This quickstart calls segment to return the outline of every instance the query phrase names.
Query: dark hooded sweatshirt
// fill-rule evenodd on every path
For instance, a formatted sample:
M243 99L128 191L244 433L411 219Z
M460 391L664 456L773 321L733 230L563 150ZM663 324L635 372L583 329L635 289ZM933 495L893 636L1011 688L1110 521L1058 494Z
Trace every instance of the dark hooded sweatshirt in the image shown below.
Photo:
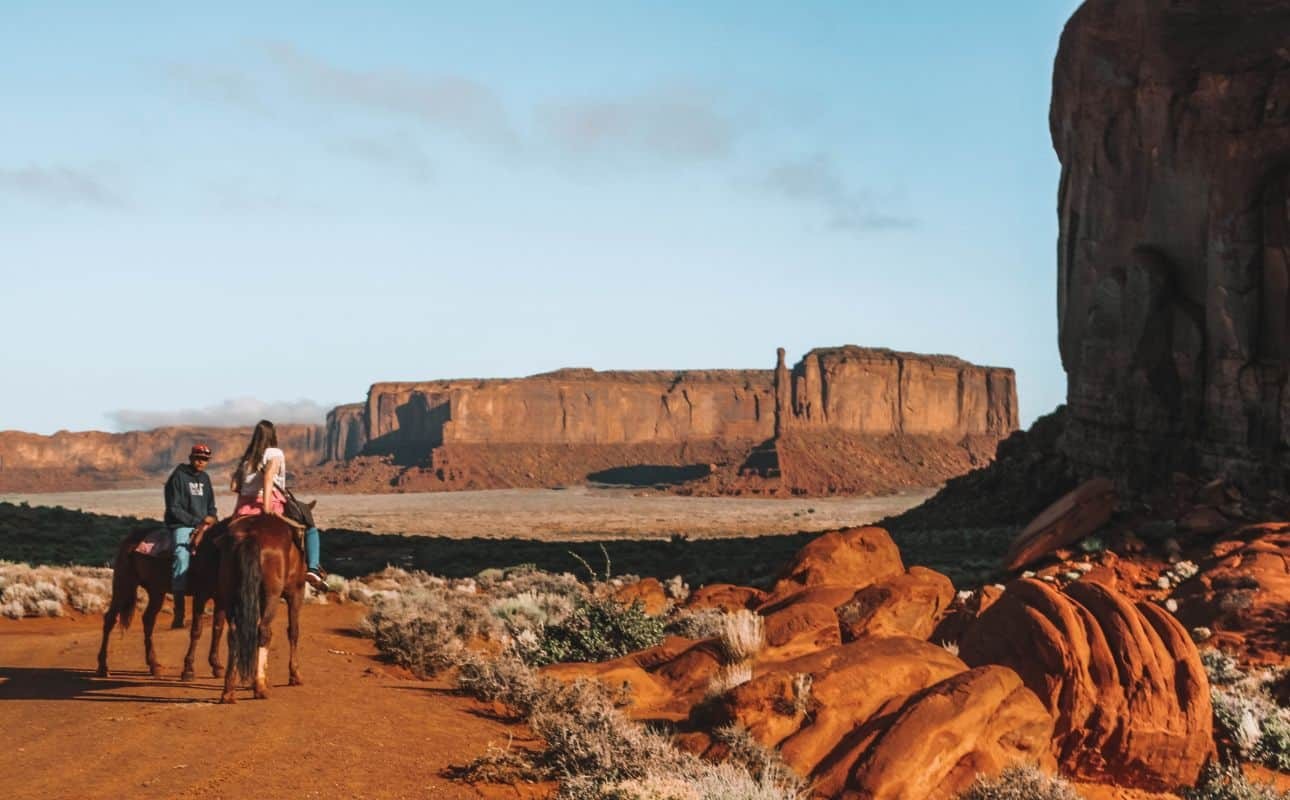
M206 516L217 517L214 492L209 475L205 472L198 472L188 462L177 466L171 474L165 486L165 511L164 522L169 527L197 527Z

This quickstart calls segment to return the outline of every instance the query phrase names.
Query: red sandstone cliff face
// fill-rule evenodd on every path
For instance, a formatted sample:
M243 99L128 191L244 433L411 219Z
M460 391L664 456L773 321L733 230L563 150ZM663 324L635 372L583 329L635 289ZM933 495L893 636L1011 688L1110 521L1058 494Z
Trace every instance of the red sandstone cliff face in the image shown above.
M49 437L17 431L0 431L0 491L39 491L96 489L118 484L124 485L164 478L175 465L186 461L191 446L197 442L206 442L213 450L211 470L216 480L224 480L236 459L243 453L250 435L250 428L206 428L169 427L152 430L121 433L61 431ZM280 444L286 451L291 469L315 465L323 460L326 429L322 426L300 425L280 425L278 429Z
M1016 384L1011 370L976 366L957 359L846 346L811 351L789 376L781 355L778 370L608 371L569 369L518 379L466 380L373 384L365 405L341 406L330 413L326 450L330 464L310 477L334 488L418 490L555 485L628 476L628 482L711 477L690 491L821 494L883 493L936 484L990 460L997 442L1017 427Z
M773 403L770 372L751 370L599 372L588 369L566 369L521 379L459 380L419 383L373 384L366 405L368 452L396 454L407 446L434 447L444 444L486 444L517 443L610 445L677 442L700 439L766 439L773 431Z
M687 484L687 492L712 493L878 494L934 485L992 459L997 442L1017 427L1016 394L1011 370L979 367L957 359L846 346L811 351L789 375L781 354L778 370L606 371L566 369L519 379L461 380L373 384L366 402L339 406L329 413L326 426L282 426L279 430L293 470L305 485L352 491L408 491L551 486L592 481L634 484ZM216 451L213 467L218 481L244 448L248 430L171 428L126 434L62 433L50 437L0 432L0 491L90 488L155 480L184 459L193 441L207 441Z
M827 429L865 434L910 434L955 437L970 435L1006 436L1019 426L1014 372L1010 369L977 366L953 357L923 355L849 346L811 350L788 374L781 348L776 373L777 412L782 421L781 431Z
M1290 58L1284 33L1290 26L1288 0L1204 3L1157 0L1088 0L1068 23L1057 55L1050 121L1054 146L1061 163L1058 301L1061 357L1068 376L1069 425L1062 449L1086 473L1111 473L1138 483L1152 483L1174 471L1228 477L1251 488L1284 486L1290 473L1290 164Z

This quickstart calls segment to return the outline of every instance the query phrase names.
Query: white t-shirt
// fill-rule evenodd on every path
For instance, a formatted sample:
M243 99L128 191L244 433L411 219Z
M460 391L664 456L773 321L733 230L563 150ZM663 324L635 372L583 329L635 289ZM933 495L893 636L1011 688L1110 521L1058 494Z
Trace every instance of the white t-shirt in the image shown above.
M244 475L241 489L239 493L241 496L252 497L258 495L263 486L263 470L272 461L277 461L277 470L274 480L274 485L281 491L285 491L286 484L285 455L281 449L274 447L265 449L259 469Z

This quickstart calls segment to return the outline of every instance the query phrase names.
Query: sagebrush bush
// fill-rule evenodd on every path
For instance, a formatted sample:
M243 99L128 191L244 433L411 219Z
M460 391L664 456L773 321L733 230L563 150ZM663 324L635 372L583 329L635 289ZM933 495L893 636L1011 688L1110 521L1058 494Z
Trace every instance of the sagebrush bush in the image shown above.
M373 637L380 652L422 677L454 666L468 647L490 642L500 647L508 646L526 658L539 661L548 628L564 622L588 591L571 576L542 573L526 567L503 570L488 570L473 579L445 579L423 573L390 568L349 584L348 596L373 606L364 622L364 630Z
M1216 726L1232 751L1228 755L1247 761L1258 761L1278 770L1290 770L1290 709L1279 707L1270 689L1282 677L1279 672L1267 669L1245 672L1231 657L1216 650L1205 650L1201 656L1211 681L1211 696Z
M1197 786L1182 789L1180 793L1184 800L1290 800L1290 793L1280 792L1271 784L1251 782L1236 763L1221 766L1209 765Z
M532 754L494 748L459 772L464 778L487 779L505 775L536 779L555 779L561 782L560 797L570 800L590 800L594 798L654 796L638 794L658 785L663 776L680 781L688 793L683 797L718 797L781 800L798 797L801 784L773 753L753 743L731 748L731 762L723 766L711 765L674 748L666 735L629 720L620 708L630 700L625 687L616 691L588 678L567 683L540 674L512 653L504 652L497 659L471 652L462 657L457 672L458 687L480 699L505 705L528 724L545 743L545 750Z
M647 615L639 601L627 606L611 599L581 598L564 620L557 624L545 628L539 650L533 656L534 663L543 664L567 662L591 662L608 660L656 645L662 641L666 625L664 618Z
M731 763L712 764L707 762L700 762L681 776L652 771L642 778L627 780L605 788L599 797L609 800L794 800L803 796L795 777L784 767L778 767L784 773L785 783L777 782L772 776L758 777Z
M63 616L69 609L84 614L100 613L106 609L111 599L111 580L112 570L108 568L31 566L27 564L0 561L0 614L16 619L26 616Z
M1030 765L1016 765L1008 768L995 777L979 776L969 788L958 795L958 800L1082 800L1071 785L1058 776L1049 775Z

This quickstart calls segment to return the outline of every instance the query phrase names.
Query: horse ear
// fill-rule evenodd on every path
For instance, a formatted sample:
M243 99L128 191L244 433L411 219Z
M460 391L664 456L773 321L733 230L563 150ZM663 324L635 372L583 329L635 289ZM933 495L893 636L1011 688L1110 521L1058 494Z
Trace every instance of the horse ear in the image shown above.
M316 499L304 505L311 511L314 509L317 503Z

